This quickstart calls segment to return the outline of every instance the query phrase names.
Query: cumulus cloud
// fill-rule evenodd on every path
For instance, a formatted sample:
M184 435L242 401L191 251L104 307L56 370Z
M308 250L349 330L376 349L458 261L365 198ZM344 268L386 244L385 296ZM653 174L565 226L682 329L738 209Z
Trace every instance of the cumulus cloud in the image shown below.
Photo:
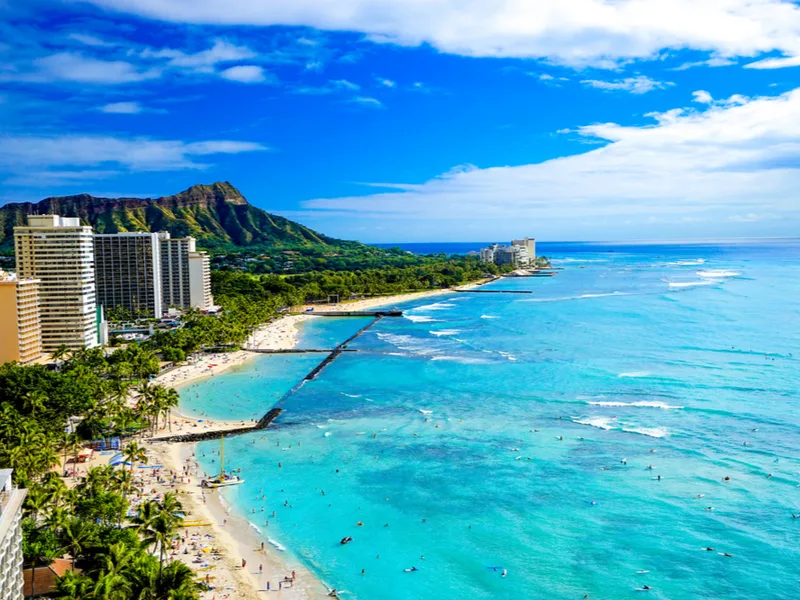
M698 90L693 92L693 101L698 103L705 104L710 104L713 102L713 98L710 93L704 90Z
M397 85L395 81L389 79L378 77L377 76L376 81L379 85L390 88L393 88Z
M251 65L241 65L228 68L220 72L220 76L225 79L242 83L263 83L269 81L265 71L262 67Z
M395 218L419 225L440 220L487 225L500 222L511 224L526 221L568 226L577 219L661 219L708 218L721 222L734 215L768 214L799 215L795 192L800 184L800 89L775 97L747 98L740 96L711 104L703 111L681 108L651 115L656 123L634 127L604 122L578 128L576 132L585 138L602 142L604 146L584 153L521 166L457 169L420 184L392 184L390 191L360 196L315 199L305 202L303 207L320 219L330 210L364 219L363 214ZM502 198L502 210L497 210L497 199Z
M634 94L643 94L653 90L666 88L674 85L674 83L658 81L645 76L638 76L611 81L599 80L585 80L581 81L582 84L591 87L612 91L627 91Z
M661 49L694 49L726 57L740 56L753 57L765 52L778 51L787 56L800 56L800 7L788 0L720 0L712 3L692 0L514 0L503 2L473 2L465 4L462 0L441 0L437 2L398 2L394 0L294 0L290 2L266 2L262 0L193 0L88 0L106 9L175 22L220 25L270 25L309 26L323 30L360 31L376 42L409 45L429 44L443 52L472 56L539 58L571 66L615 66L622 59L644 59L656 57Z
M163 140L144 137L127 138L90 134L69 134L57 136L32 136L12 135L0 137L0 170L13 176L5 182L15 183L30 177L31 173L51 173L50 179L66 179L69 173L85 172L82 178L91 179L93 173L98 177L106 177L110 173L123 172L167 171L205 168L210 165L195 161L200 157L224 154L235 154L268 150L265 146L253 142L222 140L187 142L176 140ZM43 176L43 180L49 180L47 176Z

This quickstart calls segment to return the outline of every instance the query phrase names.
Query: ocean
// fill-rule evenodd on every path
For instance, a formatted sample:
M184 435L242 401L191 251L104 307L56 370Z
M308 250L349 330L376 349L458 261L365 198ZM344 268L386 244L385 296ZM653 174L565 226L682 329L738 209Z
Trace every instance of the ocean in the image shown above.
M360 351L343 355L279 405L285 411L267 431L226 440L227 468L241 468L247 483L221 492L262 533L350 599L522 598L607 600L641 596L637 590L649 585L651 599L714 599L795 598L800 572L800 492L800 240L766 243L667 245L571 245L547 252L560 272L553 278L504 279L484 289L525 290L531 294L452 294L405 303L403 318L385 318L350 346ZM321 356L261 356L243 367L182 389L182 408L214 418L254 418L279 401ZM317 319L304 325L301 344L310 347L342 340L364 324L363 319ZM204 469L214 472L211 441L197 448Z

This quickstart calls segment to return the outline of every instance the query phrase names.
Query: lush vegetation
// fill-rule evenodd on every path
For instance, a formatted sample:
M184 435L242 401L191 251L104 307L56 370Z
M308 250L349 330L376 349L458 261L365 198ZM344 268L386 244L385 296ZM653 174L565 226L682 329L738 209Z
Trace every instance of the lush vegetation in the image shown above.
M50 370L41 365L21 366L15 363L0 364L0 467L13 469L17 484L28 488L23 521L25 566L40 566L66 553L83 574L68 573L59 583L59 597L93 599L159 598L190 599L199 597L191 570L178 562L169 562L166 551L180 521L181 507L174 496L167 495L161 503L146 502L129 519L130 497L141 492L133 485L132 466L146 457L137 441L130 441L121 451L132 468L94 467L71 489L53 468L61 458L65 470L78 461L78 452L86 441L119 436L133 437L154 432L157 426L169 420L169 413L178 403L177 391L149 384L146 380L159 371L159 361L154 352L133 344L108 356L99 348L78 351L71 355L63 348L55 354L59 370ZM69 417L82 415L74 433L65 432ZM132 407L126 400L131 393L138 399Z

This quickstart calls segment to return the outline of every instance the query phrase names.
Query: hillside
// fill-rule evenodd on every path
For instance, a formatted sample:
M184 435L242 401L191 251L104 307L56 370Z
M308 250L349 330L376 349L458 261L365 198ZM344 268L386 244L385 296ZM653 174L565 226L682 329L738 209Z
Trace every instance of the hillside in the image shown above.
M82 222L92 226L97 233L111 233L133 231L168 231L175 237L194 236L201 247L215 249L242 247L277 247L282 248L323 247L354 248L363 247L359 243L339 240L325 236L297 223L250 205L241 193L229 182L219 182L209 185L195 185L180 193L159 198L98 198L87 194L47 198L37 203L13 203L0 207L0 250L13 249L13 226L25 224L27 216L33 214L57 214L70 217L80 217Z

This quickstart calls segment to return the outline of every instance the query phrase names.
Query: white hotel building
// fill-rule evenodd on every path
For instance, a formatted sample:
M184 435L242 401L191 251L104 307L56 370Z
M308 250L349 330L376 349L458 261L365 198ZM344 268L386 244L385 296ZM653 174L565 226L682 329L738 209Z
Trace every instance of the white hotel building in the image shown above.
M23 600L23 560L21 523L22 505L26 494L26 490L14 487L12 480L12 469L0 469L0 600Z
M96 301L93 234L91 227L81 225L79 218L69 218L56 215L28 216L28 225L14 227L17 274L20 279L38 279L42 351L52 352L63 344L72 349L98 345L98 318Z

